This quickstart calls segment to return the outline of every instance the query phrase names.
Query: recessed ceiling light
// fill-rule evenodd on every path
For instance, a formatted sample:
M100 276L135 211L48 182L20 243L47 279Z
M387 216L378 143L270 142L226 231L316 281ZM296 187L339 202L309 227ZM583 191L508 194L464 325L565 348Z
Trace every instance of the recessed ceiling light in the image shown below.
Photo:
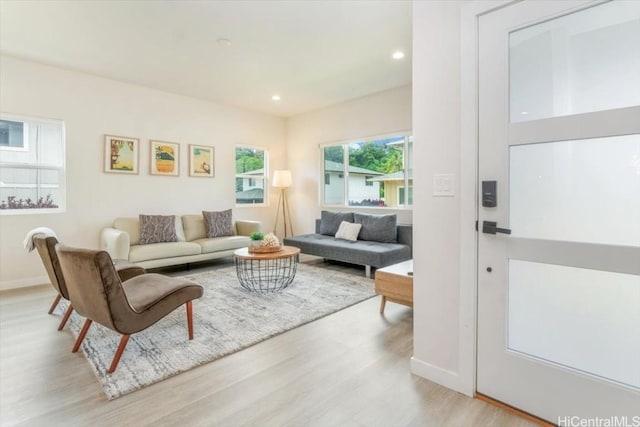
M527 115L530 114L526 111L523 111L519 114L523 115Z
M230 46L232 41L226 38L218 38L216 41L219 45L224 46Z
M405 54L401 51L396 51L392 54L392 58L398 60L404 58Z
M273 95L271 99L274 101L280 101L281 99L280 95L274 94L276 95Z

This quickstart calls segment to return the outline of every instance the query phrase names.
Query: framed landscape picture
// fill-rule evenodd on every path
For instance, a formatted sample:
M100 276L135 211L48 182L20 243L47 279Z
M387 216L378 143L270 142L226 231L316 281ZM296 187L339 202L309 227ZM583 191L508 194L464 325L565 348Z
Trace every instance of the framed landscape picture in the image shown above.
M139 139L127 137L105 135L104 158L104 171L110 173L138 174L139 156Z
M193 145L189 145L189 176L202 177L214 177L214 147L210 146Z
M150 172L152 175L179 176L180 145L178 143L150 140Z

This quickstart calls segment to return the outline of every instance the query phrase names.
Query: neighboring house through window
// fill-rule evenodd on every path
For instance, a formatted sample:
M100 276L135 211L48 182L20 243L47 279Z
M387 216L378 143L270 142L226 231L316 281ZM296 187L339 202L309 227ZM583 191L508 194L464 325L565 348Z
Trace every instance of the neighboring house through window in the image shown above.
M266 198L265 192L268 167L268 156L267 151L261 148L248 146L236 146L236 204L239 205L264 205Z
M321 152L323 164L324 183L322 190L323 205L394 207L407 207L412 205L412 137L408 134L386 137L381 137L351 142L334 143L321 146ZM404 190L409 187L409 199L405 201Z
M12 213L16 214L59 212L64 211L66 206L65 181L65 140L64 123L61 121L1 114L0 119L0 213L5 214Z

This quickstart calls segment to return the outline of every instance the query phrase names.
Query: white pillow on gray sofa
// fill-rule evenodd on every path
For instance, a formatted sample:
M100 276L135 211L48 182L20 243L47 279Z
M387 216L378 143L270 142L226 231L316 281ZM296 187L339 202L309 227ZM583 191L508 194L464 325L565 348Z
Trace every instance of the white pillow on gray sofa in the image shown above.
M340 239L351 241L357 241L358 235L362 226L361 224L346 222L348 221L342 221L335 235L335 238Z

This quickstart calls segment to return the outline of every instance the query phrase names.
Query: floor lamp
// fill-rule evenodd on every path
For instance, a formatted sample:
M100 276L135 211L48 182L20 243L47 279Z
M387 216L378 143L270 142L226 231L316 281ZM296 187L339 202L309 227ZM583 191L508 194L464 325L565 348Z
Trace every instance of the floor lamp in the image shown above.
M293 237L293 231L287 196L287 188L292 185L292 178L290 170L275 170L273 178L272 186L280 189L280 193L273 233L276 234L279 220L280 211L282 208L282 212L284 224L284 237L288 237L288 230Z

